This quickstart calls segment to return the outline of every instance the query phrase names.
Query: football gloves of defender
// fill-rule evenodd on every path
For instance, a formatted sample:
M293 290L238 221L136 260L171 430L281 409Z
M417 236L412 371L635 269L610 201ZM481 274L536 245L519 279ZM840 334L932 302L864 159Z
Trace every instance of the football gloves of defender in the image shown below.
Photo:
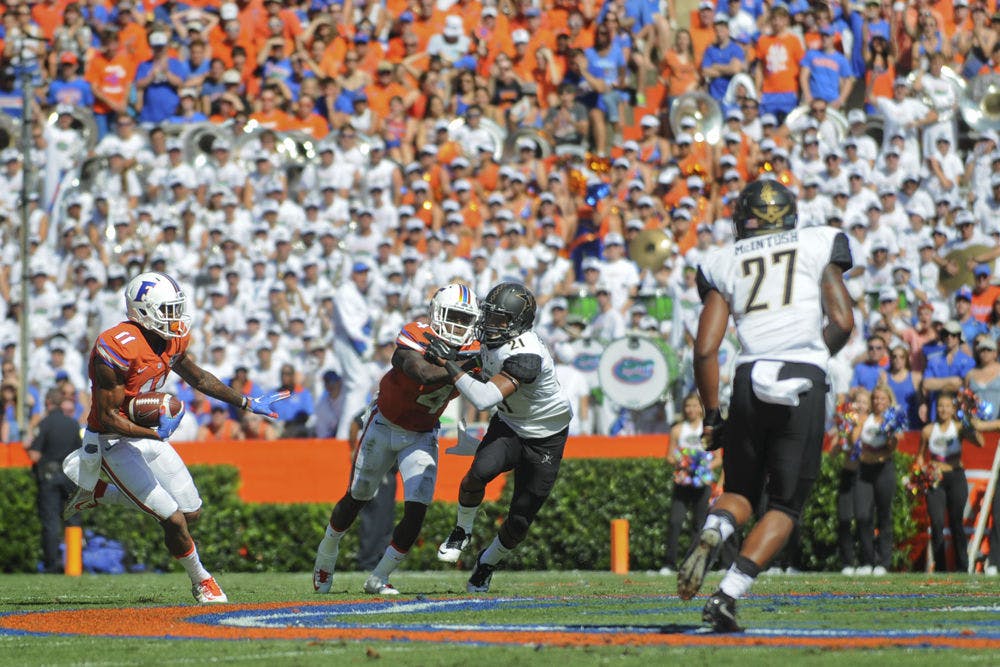
M703 419L702 440L702 446L707 451L713 451L722 448L727 444L727 434L728 426L727 421L723 419L719 410L716 408L707 410Z
M272 404L289 397L291 393L287 390L282 390L268 395L255 397L245 396L247 402L245 408L255 414L266 416L273 419L279 416L272 408Z
M440 366L444 366L449 361L456 361L458 354L458 349L449 344L438 336L425 335L426 340L428 341L423 358L430 363Z
M161 405L159 409L159 421L158 426L154 429L160 439L166 441L178 427L185 413L185 408L182 402L182 407L178 414L172 417L167 415L167 406Z

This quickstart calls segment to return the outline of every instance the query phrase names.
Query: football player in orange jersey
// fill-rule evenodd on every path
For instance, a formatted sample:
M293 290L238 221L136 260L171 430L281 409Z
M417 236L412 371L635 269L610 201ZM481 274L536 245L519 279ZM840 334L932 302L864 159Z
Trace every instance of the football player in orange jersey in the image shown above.
M81 448L66 457L63 470L80 486L65 508L64 518L98 505L113 504L136 507L159 520L168 551L179 561L191 579L195 598L202 603L227 603L227 597L202 564L187 526L200 516L202 501L183 461L167 440L179 424L185 410L170 416L162 406L157 427L143 427L129 420L124 410L131 397L160 388L172 369L196 390L245 410L275 418L271 404L288 396L287 391L259 397L249 397L237 392L197 365L188 353L190 316L186 311L187 298L173 278L160 273L148 272L134 277L125 288L126 320L99 334L91 352L88 367L93 399ZM111 482L97 479L101 469Z
M324 536L318 548L313 574L313 589L320 594L330 591L341 538L353 523L362 507L372 499L384 475L397 463L404 487L404 513L382 558L364 584L364 592L396 596L399 592L388 580L417 539L436 484L439 418L450 401L458 394L446 370L423 360L429 334L445 341L462 359L463 368L472 369L477 363L479 345L473 338L479 310L475 295L466 285L452 284L438 290L432 299L430 325L412 321L399 332L390 370L380 380L378 395L367 418L355 458L349 490L334 507Z

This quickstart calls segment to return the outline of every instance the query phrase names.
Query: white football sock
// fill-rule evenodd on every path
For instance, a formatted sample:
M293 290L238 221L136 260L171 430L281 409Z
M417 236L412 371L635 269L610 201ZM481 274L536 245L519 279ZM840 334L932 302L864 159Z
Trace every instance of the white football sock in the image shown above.
M473 529L473 525L479 506L468 507L458 504L457 517L456 525L464 530L466 534L472 535Z
M211 577L210 573L204 568L200 560L196 547L192 543L192 547L186 556L175 557L184 568L193 584L197 584Z
M405 558L407 554L398 550L391 544L386 549L383 556L372 572L373 575L378 576L380 580L384 582L388 581L389 576L399 565Z
M328 523L325 534L318 548L318 553L323 556L331 558L335 560L339 552L339 544L346 531L336 531Z
M745 595L750 589L755 579L748 574L741 571L734 562L725 575L720 585L720 590L735 599L739 599Z
M499 536L496 536L481 556L480 562L491 565L497 565L514 550L506 547L500 542Z
M709 514L706 519L703 529L715 529L719 531L724 541L728 540L731 535L735 532L735 526L730 522L726 516L717 514Z

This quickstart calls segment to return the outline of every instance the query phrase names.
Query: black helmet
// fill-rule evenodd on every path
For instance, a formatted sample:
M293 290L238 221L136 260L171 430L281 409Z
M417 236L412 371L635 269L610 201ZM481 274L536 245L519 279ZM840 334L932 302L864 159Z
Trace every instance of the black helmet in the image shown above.
M795 197L787 187L775 180L758 180L747 185L740 194L733 209L733 219L736 239L743 239L751 236L769 234L782 230L794 229L797 221L797 210Z
M490 349L494 349L515 338L531 328L535 317L536 303L533 294L523 285L516 283L501 283L492 288L480 305L481 314L477 326L476 334L479 341Z

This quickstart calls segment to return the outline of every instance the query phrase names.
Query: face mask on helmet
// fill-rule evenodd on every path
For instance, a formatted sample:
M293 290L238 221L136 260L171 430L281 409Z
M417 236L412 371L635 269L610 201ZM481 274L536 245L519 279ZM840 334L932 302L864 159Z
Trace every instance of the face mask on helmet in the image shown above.
M186 297L175 281L164 274L150 272L141 274L132 279L126 288L125 297L128 318L143 327L165 338L178 338L187 335L190 329L191 317L186 312Z
M434 333L452 345L461 346L467 344L472 339L479 314L479 309L475 295L464 285L452 284L438 290L431 302L431 327Z

